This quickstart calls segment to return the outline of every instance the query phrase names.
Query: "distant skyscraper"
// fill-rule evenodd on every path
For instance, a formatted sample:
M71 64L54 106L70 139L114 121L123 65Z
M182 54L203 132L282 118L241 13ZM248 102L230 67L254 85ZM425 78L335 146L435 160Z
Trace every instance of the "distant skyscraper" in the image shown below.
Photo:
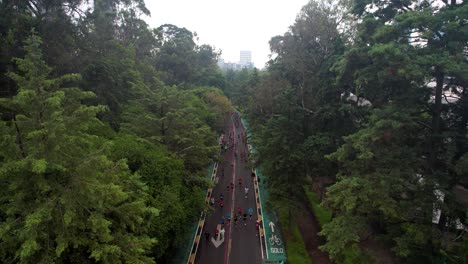
M240 59L239 63L228 62L221 58L219 59L217 63L220 69L225 71L227 70L231 70L238 71L244 69L253 69L254 66L252 62L251 55L251 51L240 51Z
M240 51L240 64L245 67L246 66L248 66L252 64L251 59L251 51Z

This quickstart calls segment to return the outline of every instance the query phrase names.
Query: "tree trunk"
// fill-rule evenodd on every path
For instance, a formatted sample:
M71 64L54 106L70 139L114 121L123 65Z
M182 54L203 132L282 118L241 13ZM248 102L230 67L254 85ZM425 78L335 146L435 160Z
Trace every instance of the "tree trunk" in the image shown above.
M15 113L13 116L14 126L15 124L16 136L16 142L20 150L21 154L23 158L26 158L25 150L24 149L22 140L21 135L21 133L17 124L16 115Z
M462 115L460 123L458 125L456 143L456 152L453 159L455 162L465 154L467 150L467 146L465 146L465 138L468 133L467 129L468 123L468 99L468 95L464 87L460 100L461 104L460 106Z
M439 67L436 66L435 71L436 82L434 102L434 106L432 120L432 135L431 139L430 160L430 165L434 171L436 164L437 156L440 140L440 118L442 110L442 96L444 80L444 74Z

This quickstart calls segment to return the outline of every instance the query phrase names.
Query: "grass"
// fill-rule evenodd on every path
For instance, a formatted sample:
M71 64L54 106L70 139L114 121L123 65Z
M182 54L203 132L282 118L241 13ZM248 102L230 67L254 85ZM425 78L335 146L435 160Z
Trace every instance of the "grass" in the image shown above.
M290 240L289 238L286 243L286 251L288 255L288 263L295 264L300 264L311 263L311 260L305 247L305 245L301 235L298 227L297 224L294 224L292 232L292 236Z
M287 262L291 264L305 264L312 263L307 251L298 226L296 222L289 223L286 210L278 210L280 224L284 233L284 238L287 255Z
M327 208L322 207L320 204L320 200L317 194L310 190L308 186L304 186L304 190L311 206L314 214L320 226L321 227L327 223L331 222L332 215L332 211Z

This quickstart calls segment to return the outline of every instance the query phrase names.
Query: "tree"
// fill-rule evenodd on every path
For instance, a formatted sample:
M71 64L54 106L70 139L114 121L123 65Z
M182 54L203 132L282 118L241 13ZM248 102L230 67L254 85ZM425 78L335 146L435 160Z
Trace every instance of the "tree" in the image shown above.
M147 250L155 243L155 239L148 235L148 226L144 221L157 213L156 209L146 205L146 188L137 175L129 171L125 160L113 160L108 157L109 141L90 133L91 127L104 126L96 117L97 113L105 109L101 106L86 106L79 102L94 95L68 85L78 82L79 78L76 74L65 75L55 79L48 79L51 69L42 60L40 49L41 39L33 34L25 44L26 55L24 59L15 59L21 74L8 73L18 86L18 94L12 98L2 100L2 104L14 113L10 121L1 123L2 137L2 157L0 175L3 193L0 205L1 216L0 229L2 246L1 255L2 262L39 263L64 262L91 262L116 263L128 262L153 263L152 258L147 255Z

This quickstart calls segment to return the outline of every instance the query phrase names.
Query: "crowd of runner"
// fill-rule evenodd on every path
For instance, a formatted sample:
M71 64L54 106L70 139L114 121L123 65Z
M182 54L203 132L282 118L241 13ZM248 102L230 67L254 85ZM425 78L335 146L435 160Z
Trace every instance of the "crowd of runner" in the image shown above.
M234 228L238 226L238 223L242 221L241 225L246 227L249 221L252 221L252 217L255 210L251 207L244 211L240 204L237 208L237 213L234 213L231 217L231 212L224 212L224 194L220 193L219 198L216 200L212 193L210 200L210 205L216 210L221 210L222 216L219 221L219 225L216 226L213 233L215 240L219 239L223 239L226 231L225 230L230 224L234 224ZM227 137L222 137L220 144L220 153L225 154L225 163L229 160L228 152L233 150L235 161L239 158L241 163L249 163L249 153L242 151L238 152L238 141L241 141L247 150L247 135L243 132L241 132L236 136L233 128L229 132ZM249 193L249 187L245 182L243 187L243 180L240 176L237 181L238 183L238 189L240 193L244 189L244 196L247 200ZM234 113L232 116L236 129L240 127L240 118L238 113ZM234 193L235 189L235 184L232 180L229 185L226 186L226 192ZM211 235L209 231L205 229L205 236L207 243L209 240ZM257 237L258 235L260 223L257 219L255 223ZM225 171L225 167L221 166L221 177L224 177ZM216 175L215 184L218 184L219 179ZM231 163L231 169L234 165L234 162Z

